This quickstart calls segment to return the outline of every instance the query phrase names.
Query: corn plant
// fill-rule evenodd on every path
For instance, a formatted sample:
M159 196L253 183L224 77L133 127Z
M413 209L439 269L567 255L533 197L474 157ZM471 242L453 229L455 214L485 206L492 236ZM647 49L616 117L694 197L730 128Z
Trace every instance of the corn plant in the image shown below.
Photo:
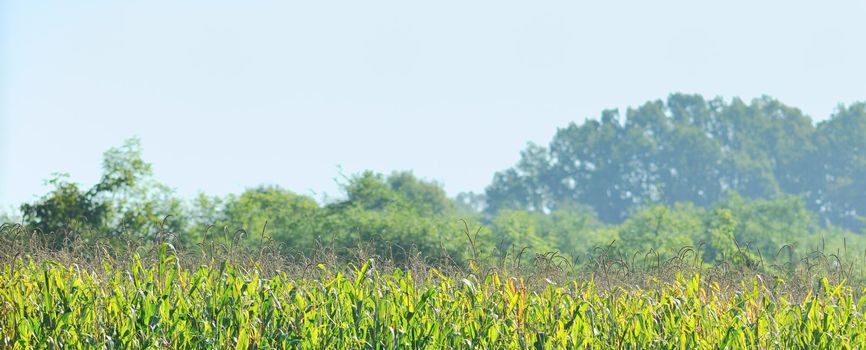
M136 254L125 264L105 262L100 268L62 265L54 261L19 258L4 264L0 278L0 345L4 348L82 349L87 348L120 349L404 349L541 349L610 348L721 349L756 348L779 349L838 349L866 347L866 321L861 313L864 306L853 286L824 280L805 297L794 297L775 290L758 277L723 286L698 274L678 275L670 282L646 283L656 287L600 288L593 279L529 286L527 278L495 271L484 275L445 273L431 267L422 276L398 269L386 272L378 270L371 261L346 267L319 265L314 277L299 277L283 272L264 275L256 268L221 260L193 268L183 266L169 248L161 246L156 260L146 262Z

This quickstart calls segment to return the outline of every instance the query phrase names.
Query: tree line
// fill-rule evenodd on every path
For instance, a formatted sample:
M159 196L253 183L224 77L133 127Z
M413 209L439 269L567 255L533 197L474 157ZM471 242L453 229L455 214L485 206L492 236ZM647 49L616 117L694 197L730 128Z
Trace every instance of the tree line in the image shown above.
M740 100L705 99L698 95L673 94L665 101L653 101L627 111L623 122L616 111L604 111L600 118L558 129L548 147L529 144L514 167L497 173L483 194L464 193L450 199L439 183L422 180L410 172L383 174L364 172L350 176L342 183L343 197L323 203L277 186L261 186L226 196L201 195L189 200L178 198L169 187L152 179L152 167L141 158L141 142L135 138L105 153L101 181L86 189L60 175L48 181L54 188L39 200L20 206L21 223L41 236L46 246L58 250L76 240L122 245L170 240L178 246L201 247L221 241L254 249L268 248L293 253L325 248L339 252L362 248L388 258L403 259L416 252L426 257L448 257L460 261L484 256L497 257L520 253L525 248L538 253L557 251L577 259L602 247L630 256L653 252L670 257L686 246L710 263L747 252L768 259L793 259L816 249L838 252L863 252L866 246L862 233L866 208L866 109L862 103L840 108L830 119L816 124L798 110L765 96L747 104Z

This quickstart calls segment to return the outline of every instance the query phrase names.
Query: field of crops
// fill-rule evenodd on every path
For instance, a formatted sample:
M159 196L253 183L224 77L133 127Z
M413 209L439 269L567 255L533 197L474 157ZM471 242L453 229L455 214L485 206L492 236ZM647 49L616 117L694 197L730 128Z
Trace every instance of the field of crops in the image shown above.
M566 281L522 276L501 270L469 273L443 272L432 267L414 273L396 268L380 269L373 260L340 267L321 264L304 267L304 273L275 271L262 274L255 261L236 264L215 261L191 268L164 248L156 258L145 260L135 255L122 264L105 261L87 267L44 259L18 258L4 263L0 279L0 345L4 348L145 348L198 349L297 348L306 349L413 348L548 349L571 348L677 348L700 349L723 348L861 348L866 346L866 322L862 314L864 300L856 288L818 277L817 286L798 296L784 291L782 278L771 281L756 275L724 286L696 274L678 274L666 281L648 275L640 286L604 286L594 278Z

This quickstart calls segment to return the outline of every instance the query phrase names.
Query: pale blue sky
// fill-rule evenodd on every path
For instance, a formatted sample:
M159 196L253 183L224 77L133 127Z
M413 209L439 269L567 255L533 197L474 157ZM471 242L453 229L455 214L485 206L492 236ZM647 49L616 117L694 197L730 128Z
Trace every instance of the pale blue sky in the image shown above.
M99 177L101 153L135 134L142 138L146 159L154 164L156 177L189 198L199 191L220 195L260 184L277 184L298 192L337 195L338 164L348 173L369 169L384 172L408 168L425 178L442 182L450 194L485 188L495 172L513 164L528 141L546 144L559 126L599 115L601 109L632 106L679 91L750 99L767 93L819 119L825 119L837 104L866 100L866 7L865 1L405 1L0 1L0 207L28 201L45 192L43 181L54 172L72 173L72 179L90 187Z

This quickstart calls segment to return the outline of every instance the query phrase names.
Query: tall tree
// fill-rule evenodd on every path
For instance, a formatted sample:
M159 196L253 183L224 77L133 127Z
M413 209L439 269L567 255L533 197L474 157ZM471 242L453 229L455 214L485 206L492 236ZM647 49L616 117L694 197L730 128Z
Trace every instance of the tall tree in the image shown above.
M522 152L520 161L513 167L496 173L485 194L487 213L494 213L501 209L522 209L541 212L549 212L569 203L583 203L591 206L601 219L607 222L621 222L638 208L656 203L670 205L684 201L706 206L724 199L730 191L752 198L775 198L786 193L806 196L808 207L819 211L824 221L854 229L864 228L863 216L866 211L866 155L866 116L863 103L840 108L831 119L816 126L799 110L765 96L746 103L736 97L728 103L719 98L707 101L700 95L671 94L666 101L651 101L637 108L628 108L624 122L620 122L617 110L604 110L598 120L588 120L580 125L573 123L557 131L547 148L531 144Z
M27 226L44 234L49 248L61 248L70 237L84 233L89 237L101 237L124 234L139 238L153 239L158 232L179 233L185 225L180 201L173 197L170 190L152 179L151 165L141 159L141 145L139 139L129 139L122 146L109 149L103 156L103 174L99 182L86 191L68 180L66 175L57 175L47 182L55 188L36 202L23 204L20 209Z
M840 106L835 114L828 120L819 124L816 137L817 151L812 158L813 170L813 179L819 186L809 194L814 206L828 222L849 227L866 228L866 103L859 103L848 107Z

